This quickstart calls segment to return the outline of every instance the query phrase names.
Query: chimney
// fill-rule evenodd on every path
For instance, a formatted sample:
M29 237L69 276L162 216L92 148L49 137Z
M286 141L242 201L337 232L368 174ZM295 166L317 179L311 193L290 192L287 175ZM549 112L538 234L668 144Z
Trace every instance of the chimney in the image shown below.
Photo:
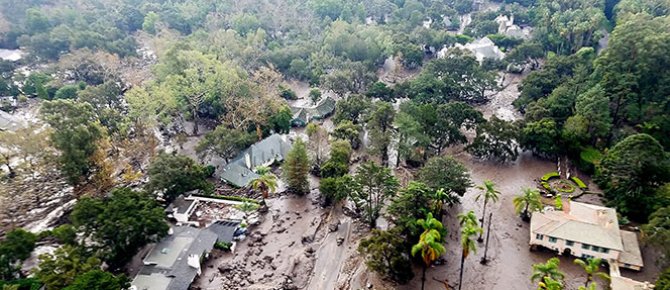
M562 209L565 214L570 214L571 199L569 198L564 201L563 201L562 205ZM561 197L560 197L558 198L563 198Z
M200 260L198 255L192 254L194 255L189 255L187 259L187 264L191 267L197 269L197 274L200 275L201 273Z

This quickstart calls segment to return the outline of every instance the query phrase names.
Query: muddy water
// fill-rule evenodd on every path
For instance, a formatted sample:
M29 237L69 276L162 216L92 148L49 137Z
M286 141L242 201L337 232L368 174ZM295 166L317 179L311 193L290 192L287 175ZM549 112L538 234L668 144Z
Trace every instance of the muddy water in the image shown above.
M528 248L529 231L527 223L522 222L514 212L512 201L513 197L520 192L522 188L535 186L532 181L544 172L554 170L554 164L534 157L526 152L516 162L506 165L477 161L466 154L455 152L457 158L469 168L472 180L476 184L480 184L487 179L493 180L501 194L500 200L494 204L489 204L488 212L493 214L488 254L490 261L485 267L478 262L484 254L483 243L477 245L481 248L466 259L463 283L463 289L498 289L502 290L519 289L535 289L529 279L531 272L531 264L545 261L552 255L532 252ZM473 210L480 218L482 214L481 203L474 202L479 190L471 188L462 199L462 204L455 206L449 210L449 215L443 220L449 231L445 257L447 264L430 268L427 274L426 289L444 289L443 284L435 280L447 280L449 285L457 287L460 264L461 250L459 240L460 234L456 219L458 213ZM580 278L581 272L566 259L561 268L568 273L567 282L572 285L572 280ZM397 289L417 289L421 284L419 276L411 284Z

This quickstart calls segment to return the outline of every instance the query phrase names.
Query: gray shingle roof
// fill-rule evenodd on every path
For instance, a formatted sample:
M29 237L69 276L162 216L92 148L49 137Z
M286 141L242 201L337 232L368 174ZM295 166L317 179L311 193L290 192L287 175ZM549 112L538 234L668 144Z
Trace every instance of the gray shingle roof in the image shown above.
M220 220L222 221L217 221L210 225L208 229L217 235L217 242L230 242L233 240L234 234L238 227L241 221L224 220Z
M166 237L156 245L154 247L144 260L145 265L141 269L131 284L137 287L138 290L187 290L197 275L198 270L188 265L187 261L189 256L194 255L200 257L204 254L212 250L214 245L218 238L217 234L208 229L200 229L187 226L182 226L178 227L173 227L174 233Z
M316 106L312 107L292 107L293 116L292 123L296 125L303 125L313 120L318 120L326 118L331 114L332 114L335 108L336 102L332 97L328 96L320 101Z
M283 161L290 150L291 144L286 135L274 134L252 145L241 153L223 169L223 173L220 176L223 180L237 187L243 187L259 176L251 170L261 165L265 165L277 161Z
M236 187L243 187L250 183L252 180L256 179L259 175L244 166L242 162L236 162L227 165L223 170L222 174L220 176L221 179Z

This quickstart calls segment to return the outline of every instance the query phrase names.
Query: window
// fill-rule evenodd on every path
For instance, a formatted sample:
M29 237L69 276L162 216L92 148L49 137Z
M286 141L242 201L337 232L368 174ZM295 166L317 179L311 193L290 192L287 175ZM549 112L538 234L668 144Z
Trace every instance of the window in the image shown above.
M574 242L569 240L566 240L566 246L574 246Z
M549 237L549 242L554 243L558 242L557 241L557 239L553 237Z
M596 246L592 246L592 251L597 252L601 251L600 250L600 248Z
M606 248L602 248L601 247L600 252L604 253L608 253L609 251L610 250Z
M582 244L581 248L584 249L588 250L589 248L590 250L590 245L586 244Z
M536 239L539 240L543 240L543 235L541 234L536 234Z
M594 258L594 256L586 254L582 254L581 257L581 258L586 259Z

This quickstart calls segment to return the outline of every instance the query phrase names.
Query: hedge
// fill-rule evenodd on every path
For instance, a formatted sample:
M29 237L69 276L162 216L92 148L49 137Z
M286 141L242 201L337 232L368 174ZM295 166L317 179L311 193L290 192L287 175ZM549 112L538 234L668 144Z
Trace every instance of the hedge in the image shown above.
M192 196L217 199L233 201L242 202L246 202L255 204L259 205L260 204L257 200L238 196L213 195L191 194L193 195Z
M557 183L559 183L559 186L555 186L557 187L555 189L560 192L567 193L572 193L575 191L575 187L570 183L569 182L564 180L561 180ZM562 186L566 186L567 188L568 189L564 189L560 187Z
M588 188L587 186L582 180L575 176L573 176L569 179L576 183L579 188L583 190Z
M549 173L548 173L543 176L542 176L541 180L546 182L547 181L553 178L560 177L559 173L557 172L551 172Z
M551 187L548 182L543 182L545 181L541 182L542 187L551 192L553 191Z

